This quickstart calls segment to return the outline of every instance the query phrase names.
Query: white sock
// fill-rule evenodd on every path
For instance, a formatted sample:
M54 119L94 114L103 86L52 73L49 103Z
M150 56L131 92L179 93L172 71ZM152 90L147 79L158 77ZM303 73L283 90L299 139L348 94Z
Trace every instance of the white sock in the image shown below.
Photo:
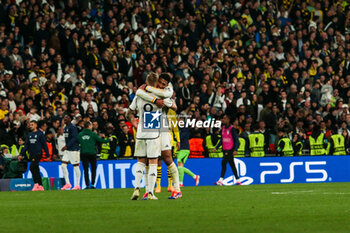
M145 189L147 193L148 187L148 178L149 170L149 166L145 166L145 174L144 178L145 182Z
M67 166L67 164L66 163L62 163L62 165L61 165L64 177L66 184L70 184L68 171Z
M145 167L145 164L141 162L137 162L135 166L135 188L140 188L140 186L141 180L143 176L143 172Z
M223 178L221 177L220 176L219 182L223 182Z
M74 169L76 178L76 182L75 186L80 186L81 171L80 170L79 166L74 166Z
M180 189L179 182L180 184L179 180L179 176L178 169L174 162L171 164L170 164L168 168L174 184L174 189L176 192L180 192L181 191Z
M147 192L149 192L154 193L154 189L157 177L157 164L150 164L149 166L148 183Z
M239 178L235 181L237 182L241 182ZM234 175L233 178L234 180Z

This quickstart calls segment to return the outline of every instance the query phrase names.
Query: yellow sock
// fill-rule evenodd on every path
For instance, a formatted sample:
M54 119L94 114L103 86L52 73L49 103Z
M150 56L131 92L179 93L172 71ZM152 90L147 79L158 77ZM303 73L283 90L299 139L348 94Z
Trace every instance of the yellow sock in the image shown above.
M171 188L172 186L173 181L171 175L169 171L169 169L167 170L168 178L168 188Z
M157 176L156 185L157 187L161 187L161 166L158 166L157 169Z

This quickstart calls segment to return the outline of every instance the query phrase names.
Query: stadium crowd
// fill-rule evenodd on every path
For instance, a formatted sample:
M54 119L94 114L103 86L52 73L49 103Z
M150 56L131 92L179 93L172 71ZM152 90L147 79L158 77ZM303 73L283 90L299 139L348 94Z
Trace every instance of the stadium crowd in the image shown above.
M66 114L72 115L73 122L81 130L88 119L92 122L92 129L103 138L116 138L100 147L101 159L131 157L133 153L136 122L128 122L125 117L126 110L134 97L138 87L144 83L147 75L151 72L170 74L179 113L203 120L214 118L220 120L225 113L230 115L242 139L249 141L249 135L254 131L263 133L265 139L264 148L265 154L279 153L278 144L281 137L289 137L300 155L309 149L309 137L317 127L325 137L324 143L329 143L332 134L344 135L346 149L350 147L350 1L281 0L267 1L218 1L184 0L178 1L156 0L152 1L78 0L3 0L0 4L0 141L7 153L15 155L20 151L28 134L29 121L34 120L39 122L38 126L45 134L49 147L50 156L46 155L42 160L60 160L61 150L64 146L63 119ZM202 156L210 156L209 139L214 146L218 140L217 131L194 128L190 137L204 143ZM248 149L243 155L249 155Z

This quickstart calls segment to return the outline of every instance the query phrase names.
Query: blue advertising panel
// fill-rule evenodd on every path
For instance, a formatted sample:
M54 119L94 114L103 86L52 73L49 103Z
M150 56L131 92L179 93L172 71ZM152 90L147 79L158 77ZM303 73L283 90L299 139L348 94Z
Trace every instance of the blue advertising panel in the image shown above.
M235 158L235 162L243 185L256 184L298 183L329 182L350 182L350 156L304 156L302 157L275 157L253 158ZM98 161L97 167L96 188L130 188L134 187L135 177L134 178L136 160L109 160L105 161ZM205 186L212 185L219 179L221 168L221 159L212 158L206 159L188 159L185 165L196 174L200 175L200 185ZM40 165L41 174L45 177L63 177L60 162L42 162ZM230 167L228 164L224 185L232 185L234 181ZM167 186L168 179L165 164L162 169L162 186ZM194 180L185 174L184 186L191 186L195 185ZM70 164L68 167L71 184L75 184L73 167ZM81 169L82 173L81 180L81 187L86 188L82 166ZM32 176L30 172L26 172L23 178L31 178ZM142 187L145 182L142 179Z
M34 183L32 179L11 179L10 184L10 190L13 191L31 191L33 187Z

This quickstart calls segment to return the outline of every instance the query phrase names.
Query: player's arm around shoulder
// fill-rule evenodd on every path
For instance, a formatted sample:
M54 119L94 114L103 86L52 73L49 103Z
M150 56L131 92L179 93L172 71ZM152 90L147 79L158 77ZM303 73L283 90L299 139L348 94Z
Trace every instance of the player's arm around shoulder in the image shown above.
M144 100L148 102L152 102L153 103L157 98L156 96L142 89L138 89L136 92L136 96L139 97Z
M164 105L163 99L152 94L142 89L138 89L136 93L136 96L139 97L147 102L153 103L157 105L159 107L163 107Z
M172 89L168 87L164 89L157 88L152 86L146 86L145 90L152 93L153 94L159 97L164 99L167 98L171 98L173 94L173 90Z

